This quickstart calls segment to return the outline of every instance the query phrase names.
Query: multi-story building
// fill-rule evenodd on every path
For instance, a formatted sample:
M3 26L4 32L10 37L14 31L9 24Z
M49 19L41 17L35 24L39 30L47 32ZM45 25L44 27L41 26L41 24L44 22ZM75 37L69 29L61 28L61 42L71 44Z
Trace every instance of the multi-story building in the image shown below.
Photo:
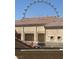
M33 44L33 46L40 45L40 46L49 47L63 47L63 18L59 17L56 17L52 16L50 17L40 17L30 18L26 18L22 20L16 20L15 25L16 27L15 28L18 34L19 39L24 42L27 42L29 44Z

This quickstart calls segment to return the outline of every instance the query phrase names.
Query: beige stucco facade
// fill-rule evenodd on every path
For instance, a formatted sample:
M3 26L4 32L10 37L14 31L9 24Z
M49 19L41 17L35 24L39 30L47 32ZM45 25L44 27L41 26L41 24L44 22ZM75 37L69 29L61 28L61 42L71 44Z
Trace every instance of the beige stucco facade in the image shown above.
M46 38L45 43L46 41L46 46L51 46L52 47L57 46L62 47L63 41L63 29L46 29ZM51 38L52 37L54 38ZM58 38L59 37L61 38Z
M36 44L39 42L38 38L38 34L44 34L44 38L43 42L45 43L45 46L50 47L48 46L53 47L56 45L57 46L60 44L62 47L63 39L63 29L52 29L54 28L48 29L43 26L25 26L23 27L15 27L17 32L21 34L21 40L27 42L32 42ZM34 34L34 40L32 41L26 41L25 38L25 34ZM59 38L59 39L56 38L60 37ZM41 40L41 37L40 38Z

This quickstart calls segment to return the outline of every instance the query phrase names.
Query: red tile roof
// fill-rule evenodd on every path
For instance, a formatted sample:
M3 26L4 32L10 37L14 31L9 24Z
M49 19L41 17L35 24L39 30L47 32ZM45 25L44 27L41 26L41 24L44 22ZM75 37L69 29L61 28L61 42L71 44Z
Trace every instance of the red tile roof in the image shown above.
M63 28L63 22L52 22L47 24L46 23L45 27L61 27L62 26Z
M63 19L63 18L51 16L49 17L41 17L31 18L27 18L23 20L16 20L15 25L16 26L28 26L33 25L31 26L36 25L44 25L49 26L45 24L49 24L54 26L55 25L60 25L58 26L62 25Z

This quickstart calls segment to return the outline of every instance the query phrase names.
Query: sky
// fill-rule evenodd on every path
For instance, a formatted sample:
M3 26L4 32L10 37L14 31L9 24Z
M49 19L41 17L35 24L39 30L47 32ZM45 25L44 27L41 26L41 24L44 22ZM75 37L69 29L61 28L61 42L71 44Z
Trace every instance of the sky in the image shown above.
M37 3L35 4L34 4L31 6L30 7L26 13L25 18L37 17L42 16L56 16L56 14L54 10L50 5L43 3ZM36 0L15 0L15 18L18 19L22 19L24 11L24 9L26 9L29 4L34 1ZM44 0L51 3L52 4L54 4L54 7L57 8L57 12L58 11L60 16L63 16L63 0Z

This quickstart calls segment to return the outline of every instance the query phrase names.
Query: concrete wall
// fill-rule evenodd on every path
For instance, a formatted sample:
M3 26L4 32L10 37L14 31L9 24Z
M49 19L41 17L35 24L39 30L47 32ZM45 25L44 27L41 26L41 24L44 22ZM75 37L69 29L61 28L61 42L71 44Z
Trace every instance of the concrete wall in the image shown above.
M37 26L37 33L45 33L45 29L44 26Z
M38 42L38 33L44 33L45 34L45 38L46 46L54 46L54 45L58 46L58 45L62 46L63 40L63 29L45 29L45 27L43 26L26 26L28 27L24 27L24 33L23 32L23 27L16 27L16 31L19 33L21 33L21 40L23 40L24 42L25 37L24 39L25 36L23 35L26 33L33 33L34 35L34 42ZM61 38L59 41L57 38L59 35ZM53 39L49 38L52 36L53 36Z
M16 31L19 33L21 33L21 40L25 42L24 38L25 40L25 35L23 34L27 34L30 33L34 34L34 39L33 43L36 45L38 41L38 33L45 33L45 29L44 26L25 26L27 27L16 27ZM28 44L32 42L31 41L27 41ZM23 33L23 28L24 28L24 32Z
M23 51L25 52L18 51L17 53L17 50L15 54L18 58L19 59L63 59L63 51Z
M21 27L15 27L15 28L18 33L22 33L23 28Z
M63 29L46 29L46 38L45 43L46 41L46 46L50 46L54 47L55 45L58 46L60 45L62 48L63 38ZM56 37L60 36L62 38L59 39ZM50 38L53 37L52 39Z

